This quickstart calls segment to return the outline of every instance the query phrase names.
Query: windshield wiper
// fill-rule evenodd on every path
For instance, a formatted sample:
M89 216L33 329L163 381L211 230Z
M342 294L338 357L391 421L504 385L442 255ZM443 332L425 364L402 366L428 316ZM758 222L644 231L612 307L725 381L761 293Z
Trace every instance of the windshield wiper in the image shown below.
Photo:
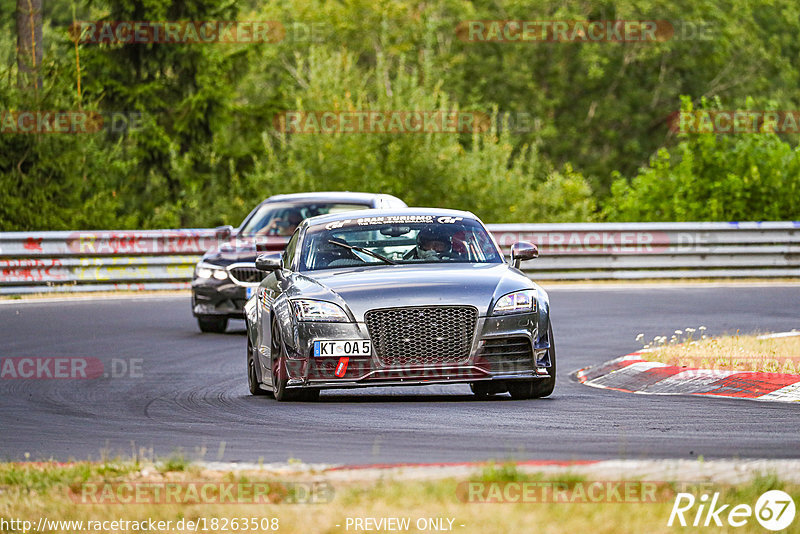
M397 265L398 263L382 255L364 248L357 246L349 244L343 241L330 239L328 243L345 248L366 254L375 258L385 263L393 265Z

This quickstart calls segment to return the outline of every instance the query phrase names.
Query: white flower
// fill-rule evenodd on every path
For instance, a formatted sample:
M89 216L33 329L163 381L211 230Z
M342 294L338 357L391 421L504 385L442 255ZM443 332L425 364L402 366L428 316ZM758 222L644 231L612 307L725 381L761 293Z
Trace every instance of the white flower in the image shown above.
M643 339L644 335L643 333L639 333L636 337L636 341L641 341L639 340Z
M707 329L706 326L700 326L699 329L701 331L705 331Z
M675 329L674 334L678 335L682 335L683 333L684 332L680 330L676 330Z

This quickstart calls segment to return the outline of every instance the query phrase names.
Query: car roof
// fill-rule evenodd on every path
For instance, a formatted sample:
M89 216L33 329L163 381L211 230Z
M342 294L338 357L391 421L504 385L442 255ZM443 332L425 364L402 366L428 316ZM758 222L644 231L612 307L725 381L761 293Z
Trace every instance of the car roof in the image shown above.
M329 191L325 192L310 192L274 195L266 199L261 203L286 202L351 202L363 204L372 204L380 198L389 199L404 204L401 199L387 194L357 192L341 191Z
M430 216L439 217L443 216L452 217L459 217L470 219L479 220L475 215L470 212L466 211L438 208L426 208L411 207L399 209L375 209L359 210L355 213L351 212L343 212L312 217L303 221L302 226L314 226L331 222L356 218L373 217L397 217Z

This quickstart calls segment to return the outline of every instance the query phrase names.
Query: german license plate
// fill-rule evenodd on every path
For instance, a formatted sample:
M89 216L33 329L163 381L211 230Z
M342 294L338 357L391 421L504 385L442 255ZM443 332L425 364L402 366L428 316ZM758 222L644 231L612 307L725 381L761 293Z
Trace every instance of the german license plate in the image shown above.
M371 356L372 348L370 340L356 339L354 340L322 340L314 341L314 357L323 357L330 356L334 357L349 356Z

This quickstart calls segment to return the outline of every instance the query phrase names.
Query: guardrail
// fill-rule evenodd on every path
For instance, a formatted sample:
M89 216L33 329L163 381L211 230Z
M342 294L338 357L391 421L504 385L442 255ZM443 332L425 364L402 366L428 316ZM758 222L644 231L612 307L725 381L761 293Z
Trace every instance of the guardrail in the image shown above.
M745 222L741 223L627 223L495 224L488 227L506 253L513 242L524 240L539 245L540 257L521 266L532 278L542 280L676 278L800 277L800 222ZM186 230L39 232L18 232L0 233L0 294L15 294L62 291L74 292L125 289L188 289L194 266L202 253L221 241L214 229Z
M0 294L17 294L43 292L82 292L127 289L139 290L152 289L188 289L194 266L203 252L217 244L220 239L214 229L194 229L190 230L40 232L18 232L0 233Z
M540 257L521 266L533 279L601 279L795 277L800 276L800 222L755 222L709 223L593 223L571 224L497 224L488 226L505 251L514 242L524 240L539 245Z

